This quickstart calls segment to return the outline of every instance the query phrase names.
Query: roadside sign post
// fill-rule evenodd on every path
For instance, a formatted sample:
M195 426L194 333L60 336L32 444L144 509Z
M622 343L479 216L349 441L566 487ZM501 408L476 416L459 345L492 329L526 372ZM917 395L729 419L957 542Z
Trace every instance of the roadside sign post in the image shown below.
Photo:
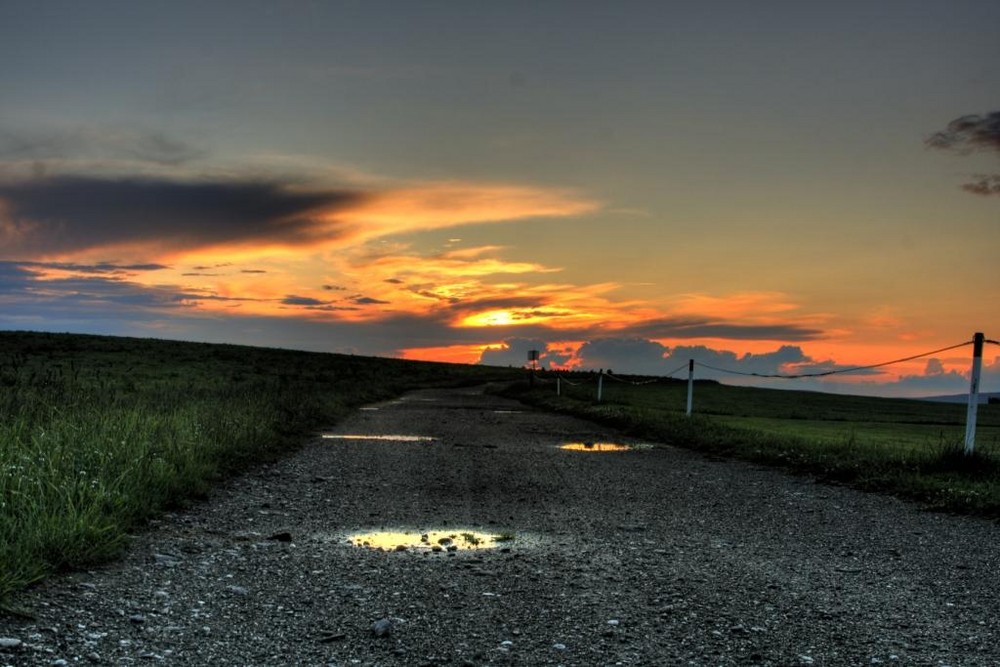
M535 384L535 372L537 368L540 354L539 350L528 350L529 372L529 386L533 388Z

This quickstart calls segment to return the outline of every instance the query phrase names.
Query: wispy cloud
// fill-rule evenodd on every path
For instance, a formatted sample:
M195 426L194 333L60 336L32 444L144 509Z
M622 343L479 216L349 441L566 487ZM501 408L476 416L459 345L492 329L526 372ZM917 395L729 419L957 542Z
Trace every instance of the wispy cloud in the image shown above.
M64 160L68 158L80 158L122 160L133 160L168 166L176 166L205 157L208 151L160 132L131 127L87 126L18 129L0 128L0 160Z
M961 153L970 153L976 151L983 151L1000 152L1000 111L995 111L982 115L967 115L954 119L947 125L946 129L935 133L926 139L925 144L931 148L955 151Z
M563 217L587 214L599 209L600 203L571 190L506 184L446 181L442 182L424 182L392 189L367 199L353 211L353 218L364 225L361 236L380 235L417 230L428 230L477 223L509 221L540 217Z
M943 131L936 132L925 140L925 145L931 148L949 151L967 155L976 152L985 152L1000 153L1000 111L995 111L982 115L967 115L952 120ZM1000 195L1000 174L976 175L974 181L961 185L962 189L970 193L982 196Z
M976 181L964 184L961 186L963 190L981 196L1000 195L1000 175L976 175Z

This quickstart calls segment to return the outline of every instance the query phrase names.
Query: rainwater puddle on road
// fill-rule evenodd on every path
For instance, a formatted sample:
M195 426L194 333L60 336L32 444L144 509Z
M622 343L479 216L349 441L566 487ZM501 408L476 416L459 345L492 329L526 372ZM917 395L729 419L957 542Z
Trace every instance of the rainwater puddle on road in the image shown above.
M413 551L427 553L449 553L460 551L491 549L511 545L515 539L512 534L498 534L467 530L435 530L426 532L414 531L380 531L355 533L347 536L347 541L354 546L375 550L393 552Z
M416 435L388 434L389 435L380 434L323 434L322 439L341 440L366 441L416 442L429 442L437 440L433 437Z
M521 410L494 410L493 412L496 414L521 414L524 412Z
M560 449L571 451L602 452L621 452L634 451L640 447L635 446L608 442L571 442L559 446Z
M362 407L358 409L361 411L377 411L381 408L377 407L371 406L365 406L367 407Z

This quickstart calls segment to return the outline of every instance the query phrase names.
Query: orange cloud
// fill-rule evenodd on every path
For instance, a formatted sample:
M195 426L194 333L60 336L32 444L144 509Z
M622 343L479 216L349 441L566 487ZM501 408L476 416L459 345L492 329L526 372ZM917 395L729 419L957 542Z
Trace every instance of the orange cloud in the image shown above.
M423 231L476 223L511 221L537 217L563 217L586 214L594 211L600 206L596 200L580 196L572 190L503 184L483 184L455 181L421 183L412 186L388 190L372 197L349 212L347 219L360 224L354 231L361 238L416 231Z
M799 305L790 301L787 295L777 292L742 292L719 297L706 294L685 294L675 298L670 304L670 312L675 315L710 315L715 318L724 319L759 319L766 316L798 310Z
M467 364L473 364L478 363L483 350L490 345L477 344L475 345L456 345L433 347L412 348L400 350L399 355L402 359Z

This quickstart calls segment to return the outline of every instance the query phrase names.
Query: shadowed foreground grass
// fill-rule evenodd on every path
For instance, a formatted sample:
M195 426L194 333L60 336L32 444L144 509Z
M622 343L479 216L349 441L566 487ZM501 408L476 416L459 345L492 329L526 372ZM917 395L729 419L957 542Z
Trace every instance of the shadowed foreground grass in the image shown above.
M358 405L388 398L417 387L511 379L511 370L218 345L89 336L0 332L0 604L12 593L60 569L80 567L114 557L123 546L127 531L158 511L204 494L212 481L288 452L312 429L329 425Z
M767 464L868 490L885 492L917 500L934 509L1000 518L1000 405L981 405L975 455L963 455L965 406L938 404L923 401L842 396L817 393L732 387L709 382L695 383L696 415L685 417L686 382L646 386L609 385L601 403L596 403L592 382L575 387L563 382L563 396L557 396L552 382L539 382L533 390L524 383L512 386L503 393L536 406L614 426L634 436L663 442L717 455ZM576 378L578 382L590 381L586 374Z

